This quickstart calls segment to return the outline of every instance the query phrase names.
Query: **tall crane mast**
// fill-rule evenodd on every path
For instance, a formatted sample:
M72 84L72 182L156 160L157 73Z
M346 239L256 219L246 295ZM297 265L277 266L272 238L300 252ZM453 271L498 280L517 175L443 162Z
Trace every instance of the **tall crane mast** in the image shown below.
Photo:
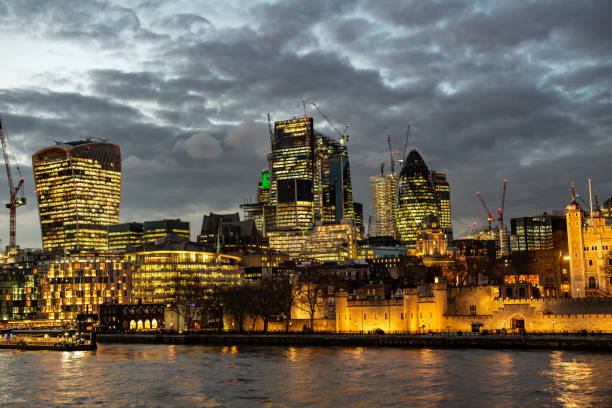
M482 197L480 192L476 192L476 195L479 199L481 203L487 214L488 228L489 231L493 230L492 229L492 223L495 219L495 218L488 208L483 198Z
M274 134L271 119L271 117L269 113L267 115L267 120L269 133L270 141L273 145L274 142Z
M497 210L498 214L498 218L500 225L500 229L504 229L505 228L504 219L504 211L505 203L506 191L508 180L506 177L503 181L503 186L502 195L500 203L500 207Z
M7 247L7 254L17 250L16 241L16 208L26 204L26 200L23 194L24 179L21 174L19 167L18 165L17 168L20 178L16 186L14 184L11 169L9 156L7 148L7 140L4 123L0 117L0 142L3 154L4 162L7 175L10 196L9 201L6 206L9 210L10 217L9 240L9 244Z
M386 133L390 158L390 165L391 173L394 173L395 171L393 153L391 142L391 135L390 133Z

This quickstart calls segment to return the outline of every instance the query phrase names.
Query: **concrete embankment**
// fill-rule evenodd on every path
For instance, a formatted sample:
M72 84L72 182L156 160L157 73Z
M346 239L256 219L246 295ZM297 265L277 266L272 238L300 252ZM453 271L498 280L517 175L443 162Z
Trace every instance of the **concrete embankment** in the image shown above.
M249 345L272 346L325 346L348 347L410 347L445 348L546 349L587 350L612 351L612 336L602 335L587 335L583 336L565 335L506 335L502 336L444 335L347 335L315 334L307 335L285 334L254 334L250 335L228 334L185 335L146 334L100 334L96 337L99 343L156 344L187 345Z

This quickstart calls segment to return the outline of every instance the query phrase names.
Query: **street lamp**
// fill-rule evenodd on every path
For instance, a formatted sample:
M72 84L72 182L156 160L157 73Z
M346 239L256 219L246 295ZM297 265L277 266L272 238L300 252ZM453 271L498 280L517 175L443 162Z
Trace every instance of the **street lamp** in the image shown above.
M555 325L555 320L552 321L553 329L553 334L555 331L554 327Z

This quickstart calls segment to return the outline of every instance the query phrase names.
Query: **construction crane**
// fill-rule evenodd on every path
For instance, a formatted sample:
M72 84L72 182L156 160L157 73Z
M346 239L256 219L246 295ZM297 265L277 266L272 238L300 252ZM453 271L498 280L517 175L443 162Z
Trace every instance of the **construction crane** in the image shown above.
M481 203L487 214L488 228L489 231L493 230L492 229L492 224L495 219L495 218L488 208L483 198L482 197L480 192L476 192L476 195L479 199Z
M386 163L382 162L380 164L381 177L382 176L384 175L384 170L385 164Z
M273 129L272 125L271 118L270 114L268 112L267 117L268 127L270 140L271 144L274 144L274 136Z
M313 100L309 99L303 99L302 102L306 114L306 105L309 104L313 106L317 111L327 122L335 132L338 136L341 144L345 144L349 139L348 130L351 124L345 123L345 127L343 133L337 128L326 114L322 112L318 106Z
M7 254L17 251L16 240L16 208L26 204L26 200L24 196L24 191L23 187L24 183L24 179L21 173L19 166L17 164L16 168L20 178L16 186L14 184L11 169L9 156L7 148L7 140L4 123L0 117L0 141L7 175L10 198L6 206L9 210L10 217L9 240L9 244L7 247Z
M395 172L394 167L394 163L393 152L391 142L391 134L387 132L386 134L388 145L390 160L390 165L391 173L393 173Z
M499 206L497 209L498 215L498 220L500 224L500 229L503 228L505 229L504 218L504 212L505 202L506 192L508 180L506 177L503 181L503 185L500 208Z

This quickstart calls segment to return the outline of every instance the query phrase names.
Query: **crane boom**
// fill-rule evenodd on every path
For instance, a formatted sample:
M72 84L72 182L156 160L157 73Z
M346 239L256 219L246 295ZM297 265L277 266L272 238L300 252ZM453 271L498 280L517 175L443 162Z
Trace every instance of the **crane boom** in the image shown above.
M410 129L412 125L412 122L409 122L407 128L406 134L404 142L404 147L402 153L402 158L405 159L407 150L409 136L410 134Z
M391 173L393 173L395 172L394 167L394 161L392 148L391 141L391 135L390 133L386 133L388 145L389 152L390 158L390 165Z
M274 135L271 121L271 117L269 113L267 115L268 128L269 132L270 142L273 143L274 141Z
M318 106L313 100L309 99L305 99L301 101L304 105L309 104L313 106L322 117L323 117L336 133L338 135L339 139L342 143L348 140L348 134L345 133L351 125L345 124L345 132L341 132L333 123L327 115L323 112L321 110Z
M2 149L4 162L8 181L10 199L6 206L9 210L9 221L10 225L9 232L9 244L6 251L9 252L16 249L16 208L27 203L26 202L23 192L24 179L21 177L16 187L14 184L11 169L9 156L7 148L5 127L1 117L0 119L0 144ZM20 192L23 194L19 197Z
M500 205L501 206L497 209L499 217L498 220L503 227L504 223L504 211L505 203L506 191L508 180L506 177L503 181L503 187L501 200Z
M492 223L495 219L495 218L488 208L485 202L480 193L481 192L476 192L476 195L479 199L481 203L487 214L487 219L489 226L489 230L491 230L492 224Z

